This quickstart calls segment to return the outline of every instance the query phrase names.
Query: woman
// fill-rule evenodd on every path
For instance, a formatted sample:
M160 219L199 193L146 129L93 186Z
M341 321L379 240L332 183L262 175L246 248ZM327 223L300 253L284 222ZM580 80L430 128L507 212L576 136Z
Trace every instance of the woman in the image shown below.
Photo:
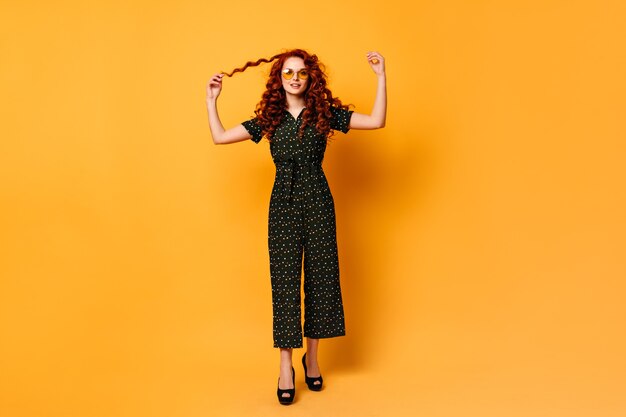
M270 199L268 233L273 311L273 327L274 347L280 348L280 369L277 394L280 404L292 404L295 394L295 371L292 365L292 348L302 348L301 308L300 291L302 263L304 253L304 335L307 339L307 351L302 358L306 382L310 390L319 391L323 382L317 360L319 339L345 335L344 315L339 278L334 201L321 166L328 139L337 130L347 133L349 129L375 129L384 127L386 116L386 84L384 58L377 52L367 52L367 60L377 77L376 97L371 114L362 114L349 110L328 88L323 66L316 56L300 49L294 49L276 55L269 59L258 59L228 73L216 73L207 84L206 100L211 134L215 144L228 144L251 139L258 144L264 136L269 141L271 154L276 167L276 177ZM220 121L216 103L222 88L223 75L231 76L251 66L258 66L262 62L273 63L262 99L254 111L257 116L226 130Z

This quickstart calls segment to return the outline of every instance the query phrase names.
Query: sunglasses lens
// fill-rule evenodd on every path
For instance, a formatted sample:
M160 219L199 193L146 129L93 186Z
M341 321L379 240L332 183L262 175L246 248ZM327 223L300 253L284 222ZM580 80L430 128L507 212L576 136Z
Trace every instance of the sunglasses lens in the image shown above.
M298 75L300 79L304 79L308 78L308 71L306 70L300 70L298 73Z
M282 71L282 73L283 77L288 80L292 78L294 74L294 71L290 69L286 69Z

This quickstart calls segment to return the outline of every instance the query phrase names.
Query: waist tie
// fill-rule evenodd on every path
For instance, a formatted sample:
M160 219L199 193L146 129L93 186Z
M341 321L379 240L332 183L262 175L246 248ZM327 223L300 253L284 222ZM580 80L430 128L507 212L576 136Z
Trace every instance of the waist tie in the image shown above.
M279 197L285 200L289 200L292 192L294 177L294 172L309 174L321 169L321 162L316 162L302 163L291 158L283 161L275 161L277 172L277 176L276 180L278 188Z

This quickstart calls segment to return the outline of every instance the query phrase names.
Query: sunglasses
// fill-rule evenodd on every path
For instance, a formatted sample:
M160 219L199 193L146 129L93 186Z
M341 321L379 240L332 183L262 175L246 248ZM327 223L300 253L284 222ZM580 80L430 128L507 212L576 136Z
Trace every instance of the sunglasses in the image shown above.
M292 79L295 73L296 73L293 69L289 68L286 68L282 70L282 75L284 79L288 80ZM297 71L298 77L300 79L307 79L309 75L309 73L307 69L301 69Z

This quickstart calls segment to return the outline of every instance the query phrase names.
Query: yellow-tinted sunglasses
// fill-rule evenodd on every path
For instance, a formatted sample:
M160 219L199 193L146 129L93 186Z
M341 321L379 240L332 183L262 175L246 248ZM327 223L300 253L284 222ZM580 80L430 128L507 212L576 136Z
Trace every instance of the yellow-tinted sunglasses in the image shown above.
M289 68L286 68L282 70L282 75L284 79L288 80L292 79L295 73L296 73L293 69ZM307 69L301 69L297 71L298 77L300 79L307 79L309 75L309 73Z

